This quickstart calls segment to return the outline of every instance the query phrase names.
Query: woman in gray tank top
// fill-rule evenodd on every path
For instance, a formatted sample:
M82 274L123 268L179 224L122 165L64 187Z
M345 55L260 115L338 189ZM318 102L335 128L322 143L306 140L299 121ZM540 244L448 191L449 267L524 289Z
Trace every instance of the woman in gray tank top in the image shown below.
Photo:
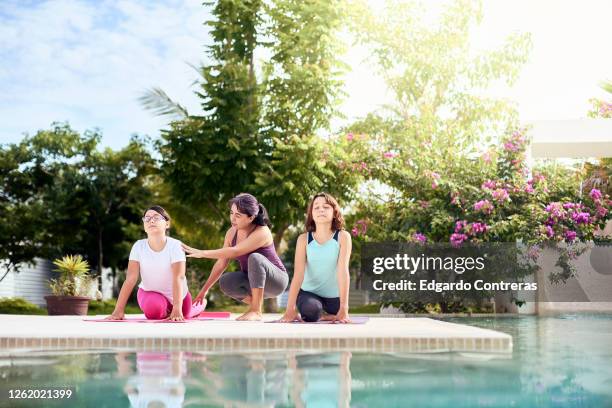
M275 297L282 293L288 285L289 278L285 268L275 250L267 212L264 206L251 194L243 193L230 200L230 218L232 226L226 233L223 248L211 250L199 250L183 244L183 248L188 257L217 259L206 282L194 301L194 305L206 304L206 296L211 287L219 280L221 290L230 297L250 305L249 310L236 320L261 320L263 299ZM240 271L227 273L221 276L232 259L237 259L240 265Z
M350 322L348 311L348 301L350 276L348 267L351 251L351 236L347 231L343 230L344 222L338 203L331 195L324 193L315 195L308 207L306 225L307 232L299 236L296 247L293 279L291 283L286 311L280 321L287 322L298 320L314 322L320 319L331 320L342 323Z

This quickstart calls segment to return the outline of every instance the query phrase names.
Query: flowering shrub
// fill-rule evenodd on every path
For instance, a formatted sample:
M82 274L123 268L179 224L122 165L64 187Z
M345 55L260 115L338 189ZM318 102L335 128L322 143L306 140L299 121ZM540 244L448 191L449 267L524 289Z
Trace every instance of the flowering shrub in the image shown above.
M382 160L370 167L373 176L396 187L395 195L383 203L363 199L354 220L352 230L357 245L362 241L446 242L455 247L468 243L497 242L522 242L528 245L529 257L533 265L542 247L551 244L557 246L560 253L558 264L564 271L555 278L560 281L571 276L573 269L571 262L579 253L577 244L594 239L595 230L602 229L610 218L612 200L596 188L580 194L578 173L552 166L530 169L525 164L528 141L524 130L509 132L499 145L488 148L486 156L481 155L476 159L457 156L451 171L443 172L436 167L418 168L418 162L398 156L381 154ZM403 161L401 166L389 166L388 162ZM523 276L533 273L533 268L525 268ZM367 229L362 222L367 219ZM421 162L427 162L426 156Z
M590 117L599 118L612 118L612 102L608 102L598 99L592 99L590 100L592 107L588 114Z

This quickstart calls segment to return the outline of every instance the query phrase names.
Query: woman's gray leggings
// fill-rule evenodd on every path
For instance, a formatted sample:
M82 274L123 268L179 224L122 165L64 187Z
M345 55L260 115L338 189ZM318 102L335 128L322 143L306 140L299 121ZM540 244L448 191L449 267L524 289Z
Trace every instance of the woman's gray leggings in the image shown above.
M264 288L264 298L271 298L280 295L286 288L289 282L288 274L269 261L265 256L258 253L253 253L248 256L248 273L240 271L226 273L222 275L219 281L221 290L227 295L237 300L241 301L246 297L251 295L251 288Z

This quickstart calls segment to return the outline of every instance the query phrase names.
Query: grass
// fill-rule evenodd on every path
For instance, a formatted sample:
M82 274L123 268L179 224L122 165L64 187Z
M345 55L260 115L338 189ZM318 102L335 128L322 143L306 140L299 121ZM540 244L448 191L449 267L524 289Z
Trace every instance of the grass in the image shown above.
M46 315L47 313L46 309L40 307L22 298L17 297L15 298L0 298L0 314L9 314L32 315Z

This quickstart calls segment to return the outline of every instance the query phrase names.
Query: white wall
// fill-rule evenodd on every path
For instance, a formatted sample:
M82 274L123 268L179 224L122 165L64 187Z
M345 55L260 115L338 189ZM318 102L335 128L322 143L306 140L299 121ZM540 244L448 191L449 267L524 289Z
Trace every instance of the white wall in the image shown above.
M44 296L51 294L48 284L48 280L52 277L52 263L47 260L36 258L34 265L23 265L19 273L11 272L0 282L0 297L21 297L39 306L46 306ZM4 275L5 270L0 270L0 276Z

